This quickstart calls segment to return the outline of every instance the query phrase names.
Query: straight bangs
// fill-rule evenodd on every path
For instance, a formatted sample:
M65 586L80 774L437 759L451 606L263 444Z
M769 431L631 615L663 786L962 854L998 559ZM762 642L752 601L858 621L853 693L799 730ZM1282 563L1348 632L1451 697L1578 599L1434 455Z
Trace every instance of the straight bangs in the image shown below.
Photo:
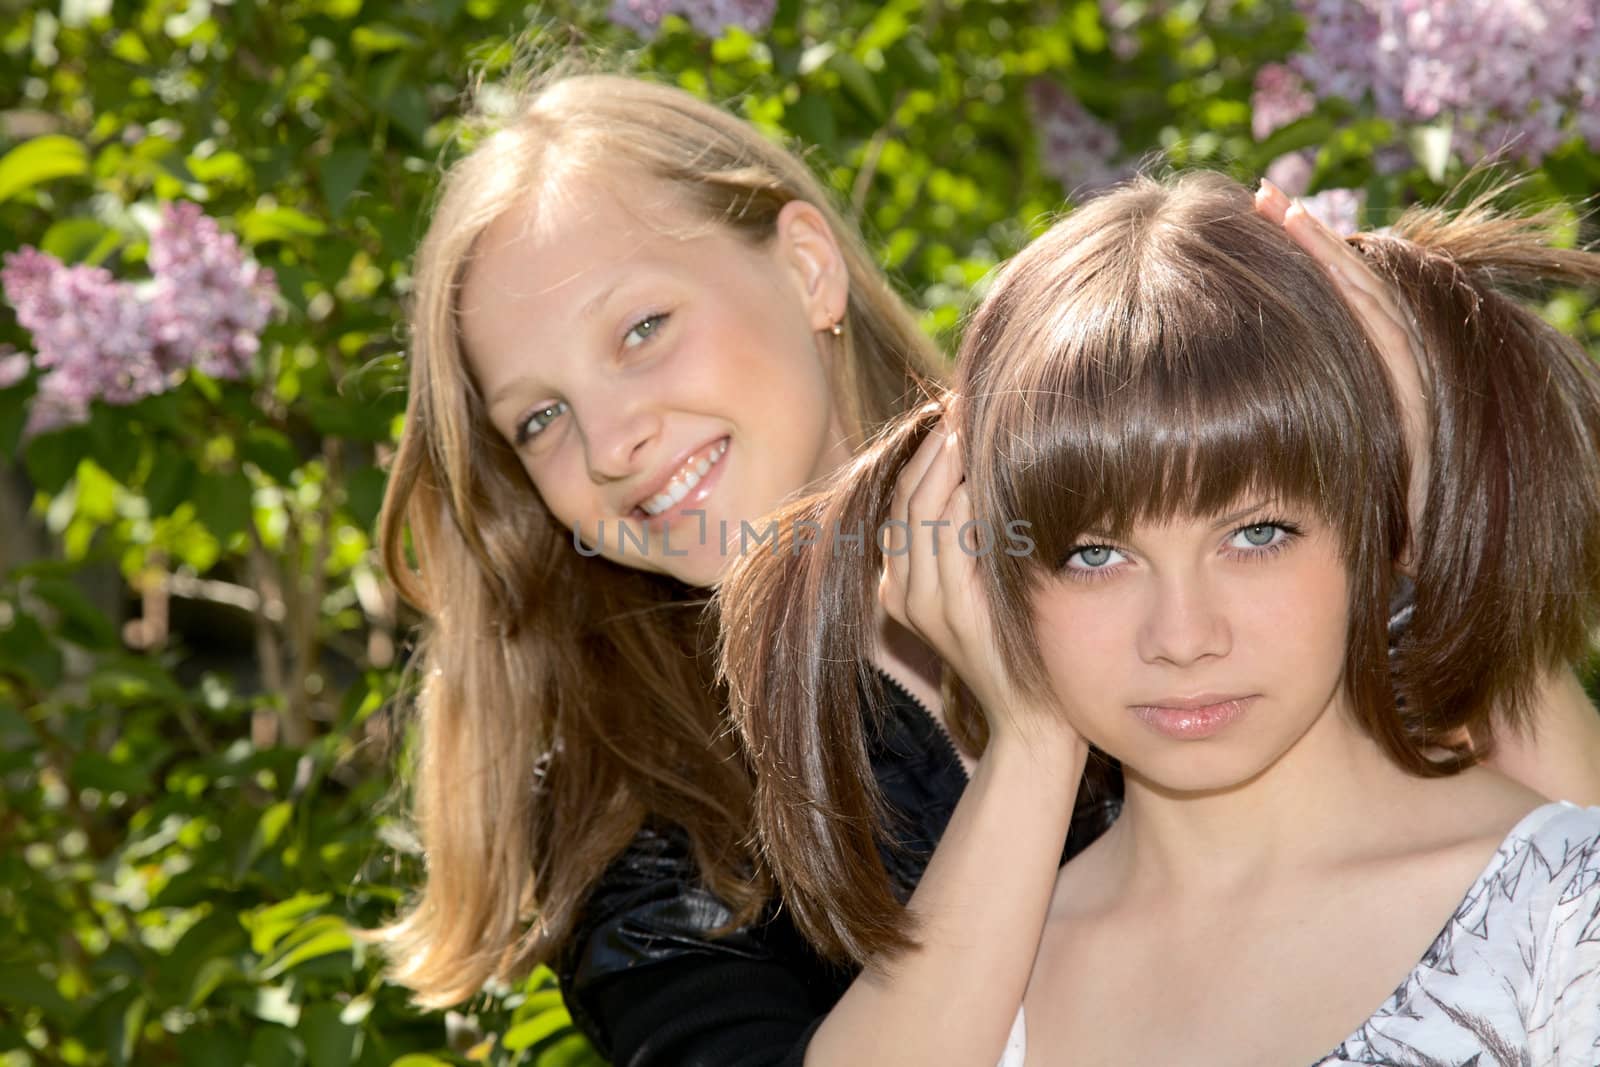
M1269 222L1255 215L1247 191L1220 176L1196 173L1163 185L1141 179L1082 208L1028 248L1003 272L973 320L961 360L962 429L968 448L968 478L975 518L1001 530L1025 522L1032 552L987 555L992 600L1016 643L1010 660L1043 682L1029 605L1034 584L1052 579L1086 532L1117 538L1142 522L1212 516L1259 501L1312 508L1334 530L1352 577L1352 647L1364 673L1381 647L1391 568L1405 537L1403 456L1399 417L1377 356L1320 269Z

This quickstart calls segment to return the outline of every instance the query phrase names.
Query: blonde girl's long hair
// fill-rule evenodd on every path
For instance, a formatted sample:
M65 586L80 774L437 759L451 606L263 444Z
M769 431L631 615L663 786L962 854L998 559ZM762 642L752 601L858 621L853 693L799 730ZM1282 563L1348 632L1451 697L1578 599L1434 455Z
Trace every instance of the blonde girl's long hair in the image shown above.
M1433 410L1432 481L1417 545L1419 590L1413 623L1392 667L1385 633L1394 577L1407 537L1405 460L1396 405L1377 355L1320 267L1254 210L1246 190L1216 174L1192 173L1165 183L1142 178L1077 210L1007 264L967 324L955 376L954 412L975 520L999 532L1018 519L1030 523L1031 552L990 551L979 565L1006 665L1035 693L1049 696L1030 593L1057 572L1085 529L1116 530L1178 514L1214 514L1245 494L1313 506L1337 534L1352 584L1344 679L1356 721L1398 766L1418 775L1449 775L1482 754L1456 739L1522 715L1541 670L1584 647L1600 596L1600 388L1595 367L1578 345L1498 289L1504 282L1600 281L1600 256L1553 247L1547 220L1498 214L1481 201L1455 216L1432 209L1408 213L1389 235L1358 242L1419 319ZM882 549L868 536L856 552L801 547L792 536L771 552L745 556L720 588L722 674L755 770L757 826L768 865L801 931L828 956L865 962L912 945L915 933L877 858L882 812L851 692L872 680L860 637L872 620ZM909 414L826 489L779 514L780 529L880 529L897 473L933 425L938 413Z
M649 818L683 828L702 877L741 922L753 919L771 893L771 880L750 846L751 774L725 724L725 694L714 678L701 592L668 578L581 556L539 500L516 456L491 425L463 357L457 296L484 230L512 209L571 175L602 176L621 170L670 184L701 218L758 245L771 238L779 210L794 199L811 203L827 218L848 269L850 299L835 353L832 384L843 423L858 441L902 408L938 370L937 352L815 177L800 160L737 118L682 91L628 76L564 73L520 91L507 119L447 173L414 267L408 412L379 522L384 564L402 594L428 617L413 665L421 679L410 771L413 819L426 859L426 882L396 921L379 932L394 979L412 988L423 1006L449 1005L472 995L491 977L513 978L553 955L598 877Z

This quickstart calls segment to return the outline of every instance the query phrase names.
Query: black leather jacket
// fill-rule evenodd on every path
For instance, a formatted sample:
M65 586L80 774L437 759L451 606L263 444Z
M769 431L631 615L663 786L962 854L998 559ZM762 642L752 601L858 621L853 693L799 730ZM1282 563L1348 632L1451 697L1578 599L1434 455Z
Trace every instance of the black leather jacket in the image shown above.
M800 1067L810 1035L852 981L855 971L831 965L813 953L776 900L759 923L713 938L709 932L728 922L730 911L698 882L685 835L673 826L647 826L602 877L556 964L565 1001L579 1027L617 1067ZM891 846L883 850L884 861L903 899L913 891L965 788L966 776L949 738L924 707L886 675L882 731L869 731L869 753L878 783L894 814ZM1110 817L1103 808L1093 831L1081 831L1077 817L1066 854L1074 854Z

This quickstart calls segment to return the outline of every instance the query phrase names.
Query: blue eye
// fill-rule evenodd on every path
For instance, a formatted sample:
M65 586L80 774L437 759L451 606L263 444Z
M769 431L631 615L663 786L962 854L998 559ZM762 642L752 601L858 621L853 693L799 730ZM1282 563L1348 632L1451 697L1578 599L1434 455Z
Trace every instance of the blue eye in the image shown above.
M651 314L640 320L631 327L624 336L624 347L636 347L658 332L669 317L667 313Z
M1277 523L1257 523L1237 529L1230 539L1230 547L1249 550L1273 547L1289 537L1289 532L1284 526Z
M553 421L568 410L568 405L563 400L536 408L518 423L516 430L516 444L520 447L546 428Z
M1087 545L1075 549L1067 558L1065 566L1070 570L1087 571L1101 570L1124 558L1121 552L1111 546L1103 545Z

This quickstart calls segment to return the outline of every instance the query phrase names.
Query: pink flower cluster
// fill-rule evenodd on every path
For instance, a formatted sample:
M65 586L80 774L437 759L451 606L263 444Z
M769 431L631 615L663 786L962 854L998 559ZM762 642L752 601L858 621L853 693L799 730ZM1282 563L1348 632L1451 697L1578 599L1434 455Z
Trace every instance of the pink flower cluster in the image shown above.
M1402 122L1425 123L1448 117L1454 124L1455 147L1467 161L1502 150L1533 164L1578 135L1600 151L1600 5L1593 0L1296 0L1307 21L1307 52L1295 58L1295 65L1318 94L1358 100L1370 93L1379 114Z
M1059 181L1070 195L1110 185L1128 175L1128 168L1120 162L1121 144L1114 130L1085 109L1082 104L1056 82L1039 77L1028 84L1027 93L1044 170Z
M711 37L720 36L727 27L735 26L754 34L764 31L771 23L776 11L777 0L612 0L608 16L613 23L629 28L647 38L656 35L663 19L669 15L679 15L688 20L698 32Z
M1298 73L1284 64L1270 63L1261 67L1256 76L1251 101L1251 118L1252 134L1257 141L1263 140L1274 131L1306 115L1314 109L1315 99Z
M28 433L86 420L91 400L124 405L169 389L183 370L193 367L214 378L238 379L250 372L278 290L271 272L245 257L237 242L194 204L167 205L150 237L148 259L153 279L141 285L118 280L102 267L66 265L31 246L6 256L0 283L22 326L34 336L33 366L43 372L30 415ZM19 370L9 356L0 372L9 377Z

